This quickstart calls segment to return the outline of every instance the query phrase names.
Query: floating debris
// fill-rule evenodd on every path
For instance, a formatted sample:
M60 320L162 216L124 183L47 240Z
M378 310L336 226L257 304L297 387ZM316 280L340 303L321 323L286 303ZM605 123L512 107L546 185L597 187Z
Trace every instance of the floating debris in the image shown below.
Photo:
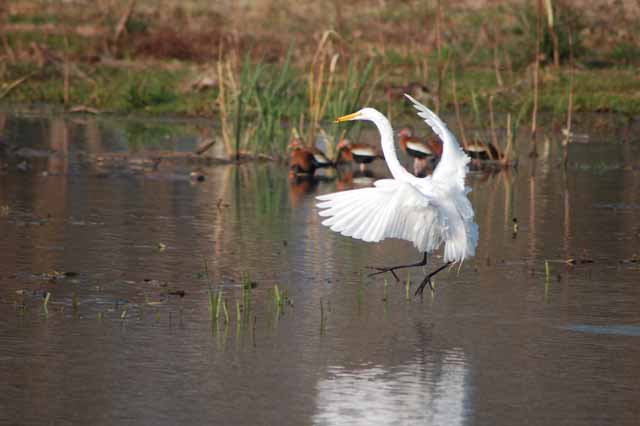
M592 259L586 258L570 258L565 260L565 264L566 263L570 265L585 264L591 264L596 262Z
M77 277L79 273L71 271L64 272L53 270L48 272L40 273L36 273L32 274L33 278L52 281L56 281L60 279Z
M565 128L564 127L561 131L562 135L569 139L570 142L577 143L589 143L590 139L590 135L585 133L578 133L572 132Z
M70 113L85 113L97 115L101 112L98 109L84 105L76 105L69 110Z
M201 182L205 181L205 176L201 173L196 171L192 171L190 174L190 176L191 180L199 182Z
M200 145L198 147L195 151L195 154L200 155L201 155L211 148L215 144L215 140L211 139L207 139Z
M640 263L640 255L636 254L634 254L631 258L627 259L623 259L619 261L620 263L624 264L633 263L631 264Z

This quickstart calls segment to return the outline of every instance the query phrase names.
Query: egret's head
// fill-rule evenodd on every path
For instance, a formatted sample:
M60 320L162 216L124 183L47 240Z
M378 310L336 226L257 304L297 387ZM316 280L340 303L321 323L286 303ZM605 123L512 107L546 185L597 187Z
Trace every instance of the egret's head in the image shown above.
M347 121L358 120L373 120L377 116L381 114L373 108L364 108L360 110L351 114L345 115L340 117L335 120L336 123Z

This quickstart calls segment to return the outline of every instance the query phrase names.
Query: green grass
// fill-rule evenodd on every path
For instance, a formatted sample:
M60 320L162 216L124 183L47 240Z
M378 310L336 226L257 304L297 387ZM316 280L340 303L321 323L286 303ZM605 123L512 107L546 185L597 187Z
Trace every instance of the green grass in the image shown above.
M285 154L291 127L298 126L301 115L309 120L309 65L293 59L300 50L291 45L285 56L274 62L248 55L232 70L238 82L239 92L227 93L228 120L231 140L230 151L281 157ZM187 62L136 64L136 68L111 67L74 60L69 82L69 106L84 105L104 112L150 115L218 116L221 110L218 103L219 87L203 91L190 90L189 86L200 74L199 68ZM374 54L367 59L353 57L349 59L339 58L331 86L323 88L320 124L335 144L350 128L327 125L336 117L356 110L365 104L386 111L388 105L382 85L407 84L407 75L413 75L422 53L389 47L380 57ZM479 49L471 62L463 66L459 63L464 56L464 49L471 49L467 42L452 46L446 45L442 48L453 58L443 81L442 105L445 112L453 110L453 95L451 91L451 72L456 69L457 95L462 108L473 112L477 127L488 119L487 108L489 95L494 94L495 113L511 112L516 126L526 122L531 106L531 81L526 71L517 68L515 56L513 75L503 68L501 72L505 89L496 93L497 83L495 70L486 64L493 55L484 47ZM599 69L582 67L575 71L573 109L579 112L608 111L630 115L640 113L640 82L633 67L623 65L612 68ZM0 64L0 94L4 94L3 102L26 104L63 104L65 98L62 64L47 63L40 69L34 64L19 62ZM540 112L566 113L568 102L568 67L556 69L548 65L542 68L539 103ZM128 143L136 149L167 137L166 129L139 129L134 126L128 129ZM54 35L45 39L34 33L11 35L10 42L14 47L35 40L45 43L59 54L65 50L64 38ZM430 72L426 84L435 92L435 53L433 49L429 56ZM622 63L634 47L621 44L615 51L614 59ZM526 36L528 29L523 20L513 23L514 40ZM72 58L80 49L81 41L69 35L68 49ZM405 102L396 99L391 105L393 113L411 111ZM272 200L264 200L265 209L281 195L276 191ZM5 89L23 77L28 78L5 93Z

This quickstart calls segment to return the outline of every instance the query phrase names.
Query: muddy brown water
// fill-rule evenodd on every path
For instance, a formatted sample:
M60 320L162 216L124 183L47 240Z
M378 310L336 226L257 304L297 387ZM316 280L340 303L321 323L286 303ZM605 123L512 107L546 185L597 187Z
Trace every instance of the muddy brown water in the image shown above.
M396 240L372 245L337 235L320 225L314 195L370 183L368 178L347 173L313 181L289 182L285 167L272 163L217 166L179 162L154 164L130 159L113 164L95 159L99 154L147 149L191 152L199 143L198 125L165 124L149 136L118 120L3 114L2 143L9 147L0 161L0 424L248 424L393 425L638 424L640 417L640 245L640 150L638 144L600 138L571 146L571 161L566 174L559 165L558 138L540 145L537 162L522 154L519 169L495 174L472 173L468 181L481 235L476 257L436 278L436 294L406 298L405 284L366 276L365 266L412 262L420 257L408 243ZM208 289L221 290L228 307L228 324L222 307L217 321L208 299ZM274 302L274 285L289 300L280 307ZM409 275L414 286L424 273L418 267ZM386 176L383 163L373 167L374 176ZM256 283L248 293L243 291L243 278ZM201 183L189 175L194 169L205 178Z

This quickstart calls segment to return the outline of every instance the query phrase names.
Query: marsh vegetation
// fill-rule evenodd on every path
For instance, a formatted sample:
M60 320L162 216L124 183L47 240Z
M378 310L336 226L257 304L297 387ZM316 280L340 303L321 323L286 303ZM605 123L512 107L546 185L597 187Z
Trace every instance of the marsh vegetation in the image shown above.
M0 96L5 102L57 104L76 111L209 116L221 125L221 140L230 158L248 155L283 156L292 127L311 145L324 130L330 151L341 136L325 122L366 103L397 117L407 111L397 95L408 91L439 111L456 111L476 117L472 125L464 125L462 139L473 139L479 133L488 142L492 131L509 126L515 128L527 124L535 135L538 110L552 114L565 126L567 111L615 111L631 117L640 111L639 84L634 67L638 65L638 5L630 1L589 3L577 0L552 0L499 2L467 0L451 4L437 1L325 3L256 1L240 4L234 2L168 1L159 9L154 2L144 0L55 3L33 0L21 0L4 4L0 17L2 40L0 74ZM488 120L494 113L504 118L499 121Z

